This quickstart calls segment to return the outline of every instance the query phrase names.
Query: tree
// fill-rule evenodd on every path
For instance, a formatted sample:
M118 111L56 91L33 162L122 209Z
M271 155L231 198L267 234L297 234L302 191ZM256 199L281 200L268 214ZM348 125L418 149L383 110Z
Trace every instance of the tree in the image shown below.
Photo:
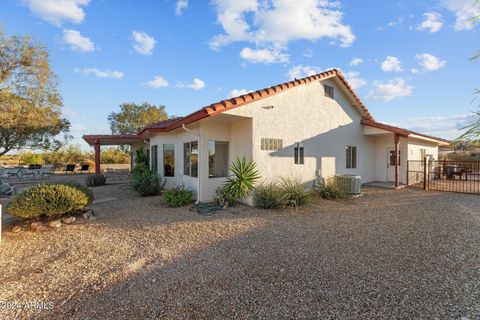
M473 142L478 143L480 139L480 112L474 112L474 113L477 118L475 122L468 126L461 129L466 129L467 131L456 139L457 141L462 140L467 140ZM478 53L472 57L472 61L476 62L476 61L480 60L480 53ZM476 21L480 20L480 16L474 16L476 17L472 17L472 19L473 23L478 22ZM476 0L473 5L475 6L479 6L480 8L480 0ZM480 89L475 89L474 94L480 95Z
M165 106L161 105L155 106L156 105L151 105L146 102L140 105L135 103L125 103L120 106L121 111L117 113L113 112L107 117L113 134L136 134L148 125L155 122L168 119L168 115L165 110Z
M67 134L70 126L69 122L61 116L62 99L57 89L58 82L56 76L51 71L46 48L40 44L36 43L29 37L14 36L9 39L0 29L0 157L11 150L24 148L41 149L54 149L59 148L68 136Z

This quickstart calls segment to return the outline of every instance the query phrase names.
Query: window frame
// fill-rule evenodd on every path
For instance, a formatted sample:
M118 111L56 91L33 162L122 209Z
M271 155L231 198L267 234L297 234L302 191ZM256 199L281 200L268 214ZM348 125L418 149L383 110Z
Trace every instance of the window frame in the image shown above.
M296 142L294 146L294 164L299 165L304 165L304 143L302 142Z
M199 153L198 144L198 140L187 142L186 142L182 145L184 145L183 151L184 149L183 161L184 159L184 175L189 176L194 178L198 178L198 162ZM193 150L196 150L196 161L192 161ZM193 173L192 167L193 168L195 163L196 167L195 175L191 174ZM188 167L186 162L187 158L187 153L188 155ZM196 149L193 148L194 144L196 147Z
M324 84L324 92L326 97L333 99L335 99L335 91L333 86L326 84Z
M209 179L221 178L225 178L228 177L229 165L228 167L229 161L229 157L230 145L229 141L212 140L208 140L208 165L209 163L208 170L208 175ZM211 159L212 155L210 154L211 148L210 148L212 143L213 143L214 151L213 157L214 156L217 148L217 143L226 145L225 170L224 169L225 174L223 175L213 175L211 172L212 169L211 164Z
M151 170L156 171L154 172L158 173L158 145L153 145L150 147L151 151L151 159L150 164Z
M358 153L357 146L354 146L348 145L345 147L346 153L346 169L357 169L357 161Z
M166 177L175 177L175 144L171 143L169 144L163 144L163 176ZM167 175L166 172L166 151L172 151L173 153L173 166L171 171L173 171L173 175ZM166 146L171 146L174 147L170 150L166 150Z

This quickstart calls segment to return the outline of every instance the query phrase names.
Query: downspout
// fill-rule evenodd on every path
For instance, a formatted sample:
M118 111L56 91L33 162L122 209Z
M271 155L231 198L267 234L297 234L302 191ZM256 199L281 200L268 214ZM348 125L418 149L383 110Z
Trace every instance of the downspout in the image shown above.
M200 132L198 133L196 133L186 127L185 124L182 124L182 129L197 137L198 139L198 153L199 151L198 158L198 166L197 171L198 169L197 176L197 199L196 204L200 203L201 195L201 183L200 179L202 171L201 169L201 165L200 165L202 157L201 158L202 153L202 149L201 136ZM199 130L200 131L200 127Z

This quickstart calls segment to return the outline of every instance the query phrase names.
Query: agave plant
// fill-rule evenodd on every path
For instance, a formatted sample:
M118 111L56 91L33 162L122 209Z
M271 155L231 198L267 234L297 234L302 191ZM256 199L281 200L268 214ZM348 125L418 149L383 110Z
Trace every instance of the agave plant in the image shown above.
M239 200L245 199L254 188L254 184L260 177L257 172L256 163L251 159L248 160L244 157L241 158L237 157L232 163L230 167L230 171L232 172L232 176L228 177L227 181L224 187L226 192L230 197L234 199Z

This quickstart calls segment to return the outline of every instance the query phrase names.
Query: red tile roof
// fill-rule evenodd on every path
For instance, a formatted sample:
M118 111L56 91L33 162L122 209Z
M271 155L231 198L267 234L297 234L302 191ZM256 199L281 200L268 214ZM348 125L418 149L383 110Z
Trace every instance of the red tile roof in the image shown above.
M366 119L364 119L360 122L364 125L365 125L392 132L399 134L401 136L407 137L411 134L418 135L427 138L447 143L451 143L449 142L451 141L440 138L423 134L409 130L389 125Z
M346 80L340 71L336 69L332 69L318 74L284 83L239 96L214 103L186 116L162 121L148 126L139 133L139 135L151 132L168 132L182 126L219 113L244 105L251 103L276 94L294 87L306 84L312 82L336 76L344 85L346 89L353 97L359 106L365 113L365 118L374 121L373 117Z

